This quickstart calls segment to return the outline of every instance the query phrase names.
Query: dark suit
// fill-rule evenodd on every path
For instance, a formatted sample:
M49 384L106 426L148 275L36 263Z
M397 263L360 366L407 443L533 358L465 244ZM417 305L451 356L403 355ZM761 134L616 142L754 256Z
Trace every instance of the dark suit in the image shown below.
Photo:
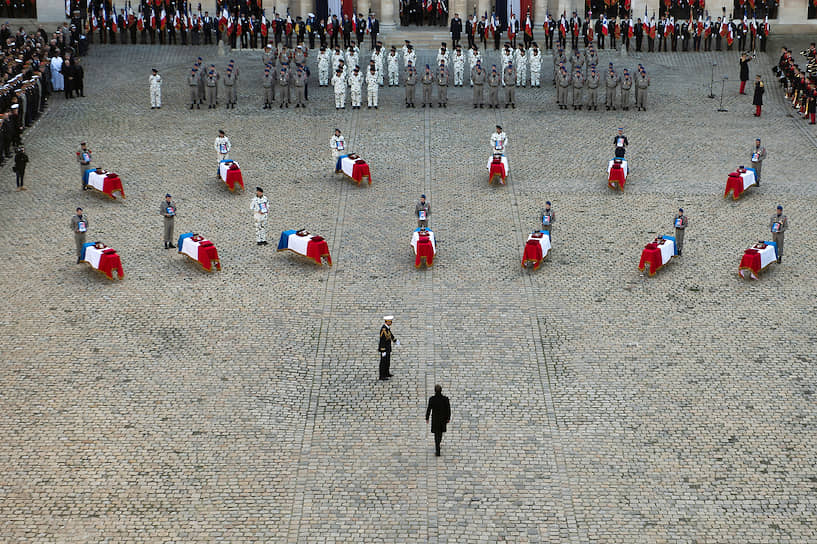
M436 452L439 453L443 433L445 433L447 424L450 420L451 414L450 403L448 398L440 393L437 393L429 398L426 414L426 421L431 414L431 431L434 435Z
M462 28L463 30L461 19L457 18L451 20L450 26L450 30L452 38L452 49L455 49L459 43L461 38Z

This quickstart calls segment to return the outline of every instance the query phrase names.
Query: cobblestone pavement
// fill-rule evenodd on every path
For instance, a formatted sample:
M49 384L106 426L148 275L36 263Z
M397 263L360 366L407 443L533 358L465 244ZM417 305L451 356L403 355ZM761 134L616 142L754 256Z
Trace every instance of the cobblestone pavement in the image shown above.
M10 263L2 279L0 427L0 539L4 542L349 542L800 543L817 541L815 358L815 150L770 84L762 119L752 117L751 96L738 96L735 54L601 56L621 66L644 62L652 79L648 112L559 112L550 86L519 90L516 110L472 110L469 88L451 90L449 108L405 110L402 89L383 89L379 111L335 112L329 90L312 85L308 110L261 110L258 52L235 53L241 72L238 109L187 111L183 75L197 54L224 67L214 48L96 47L85 61L88 98L69 101L54 96L50 110L27 134L29 192L14 193L11 168L2 169L0 249ZM216 129L227 130L249 189L262 184L271 200L270 247L256 247L249 207L251 192L232 194L213 178ZM180 206L176 232L197 231L216 242L224 270L210 275L162 244L158 204L169 191ZM120 251L127 278L115 283L75 263L68 218L80 204L90 219L90 240L101 240ZM744 247L768 236L768 217L780 202L791 220L784 262L765 271L757 282L742 281L735 272ZM649 279L636 270L641 250L656 234L668 233L679 204L690 218L684 255ZM89 141L97 165L120 172L128 199L114 202L80 191L73 151L81 139ZM415 270L409 242L414 201L424 191L431 201L440 250L432 270ZM539 272L520 269L521 248L546 198L558 213L552 252ZM328 139L336 126L372 167L373 185L358 187L332 175ZM302 227L328 238L335 266L321 268L273 248L279 231ZM736 202L721 198L727 173L747 160L753 137L762 137L768 150L763 183ZM440 459L435 457L423 410L436 382L451 398L453 414ZM632 172L623 195L607 190L605 169L618 125L626 126ZM487 185L488 137L498 122L509 134L510 183L504 187ZM377 382L377 331L384 313L396 315L392 381ZM729 74L722 114L707 97L712 61ZM164 74L164 108L150 111L146 78L154 65ZM765 77L772 53L757 60Z

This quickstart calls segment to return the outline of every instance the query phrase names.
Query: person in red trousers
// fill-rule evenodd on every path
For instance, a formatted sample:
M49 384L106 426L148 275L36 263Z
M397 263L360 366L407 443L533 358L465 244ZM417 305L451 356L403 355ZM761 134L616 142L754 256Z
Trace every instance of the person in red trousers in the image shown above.
M759 74L755 78L754 91L753 104L756 108L756 113L755 111L754 116L759 117L761 116L761 111L763 103L764 85Z

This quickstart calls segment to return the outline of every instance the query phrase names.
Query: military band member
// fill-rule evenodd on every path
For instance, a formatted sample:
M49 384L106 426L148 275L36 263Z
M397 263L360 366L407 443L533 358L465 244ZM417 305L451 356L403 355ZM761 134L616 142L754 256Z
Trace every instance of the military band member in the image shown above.
M71 229L74 235L77 253L77 264L81 263L82 250L86 239L86 235L88 227L88 222L87 218L83 213L83 209L78 207L76 210L76 214L71 218Z
M432 85L434 82L434 75L431 73L430 66L426 63L425 71L421 78L422 89L423 91L423 107L424 109L427 105L429 108L433 108L432 99Z
M160 213L163 217L164 228L163 233L164 249L177 247L173 244L174 226L174 222L177 211L176 203L172 200L171 196L168 192L160 205Z
M263 193L263 189L256 186L256 195L251 202L251 209L254 219L257 245L267 245L266 232L267 219L269 211L269 203L267 198Z
M335 166L335 173L339 173L341 171L340 166L340 157L346 155L345 144L345 140L340 130L336 128L333 135L330 140L330 148L332 149L333 159Z
M486 74L481 65L480 61L477 61L475 66L472 68L471 79L473 87L473 102L474 108L483 108L483 89L486 79Z
M633 85L633 81L627 69L623 69L623 75L621 81L621 106L622 110L627 111L629 110L630 91Z
M784 234L787 228L787 216L782 214L783 210L782 205L777 205L776 214L771 217L770 224L770 229L772 233L773 241L777 246L777 262L782 263L783 248L784 242Z
M530 70L531 87L540 88L540 77L541 71L542 55L536 42L533 42L533 45L529 52L529 57L528 62Z
M384 317L384 326L383 324L380 331L379 344L380 361L379 366L379 380L388 380L392 375L390 372L390 358L392 347L392 342L399 345L390 328L394 318L390 315Z
M503 85L505 86L506 94L506 101L505 108L512 106L515 110L515 92L517 76L516 66L511 62L503 69Z
M588 94L587 106L588 110L592 109L597 111L597 92L600 82L600 78L598 73L594 67L591 67L586 83L587 87L587 96Z
M755 176L756 180L756 185L759 186L761 174L762 163L766 156L766 151L765 147L761 145L761 139L757 138L752 149L751 162L756 174Z
M507 136L500 125L496 125L496 130L491 136L491 144L492 150L494 154L500 154L504 156L507 145Z
M676 247L678 256L681 256L683 247L685 230L688 224L688 220L684 213L683 209L680 207L675 218L674 217L675 237Z
M334 92L336 110L345 109L345 104L347 83L342 69L338 68L332 79L332 83Z
M491 72L487 77L488 89L488 103L489 108L499 108L499 88L501 81L496 65L492 65Z
M572 103L574 111L582 109L582 91L584 84L584 80L581 69L577 68L572 78L572 90L573 92Z
M428 226L430 215L430 203L427 202L425 194L423 194L418 202L415 207L415 213L417 217L418 223L418 228L427 228Z
M549 233L552 240L552 231L553 225L555 221L555 211L552 209L550 201L546 201L545 207L540 214L542 226L541 230Z
M440 60L440 61L436 76L436 80L438 87L438 92L439 106L442 107L447 108L447 95L449 76L449 72L444 59Z
M79 151L77 153L77 160L80 168L81 176L82 189L86 191L87 185L87 179L85 176L86 170L91 169L92 155L91 150L87 146L86 142L81 142Z
M411 61L410 60L406 68L405 91L406 108L414 108L415 93L417 80L416 70Z

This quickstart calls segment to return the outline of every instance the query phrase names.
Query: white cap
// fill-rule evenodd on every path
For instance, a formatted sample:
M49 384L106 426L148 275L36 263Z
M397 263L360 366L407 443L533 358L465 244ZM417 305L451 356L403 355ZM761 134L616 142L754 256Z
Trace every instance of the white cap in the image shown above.
M384 317L384 321L392 321L394 320L394 316L389 315Z

